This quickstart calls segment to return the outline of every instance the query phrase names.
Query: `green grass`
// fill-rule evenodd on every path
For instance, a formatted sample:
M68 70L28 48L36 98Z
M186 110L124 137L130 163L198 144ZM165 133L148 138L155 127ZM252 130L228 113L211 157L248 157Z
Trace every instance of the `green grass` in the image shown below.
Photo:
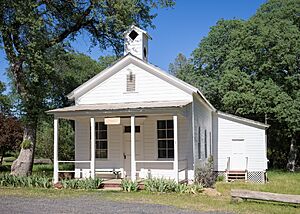
M53 198L89 196L101 200L108 200L132 202L143 203L150 203L168 205L186 209L202 211L224 211L238 213L278 213L283 214L287 213L291 214L300 212L300 207L286 204L261 202L249 201L245 201L241 203L231 203L230 190L239 188L252 190L291 194L300 194L300 173L289 173L281 171L271 171L268 173L269 179L269 183L265 184L237 183L228 183L220 182L216 184L216 188L223 195L215 197L212 197L201 194L194 195L192 194L165 193L149 193L145 191L133 192L119 192L96 190L71 190L65 189L61 190L34 188L0 188L0 196L5 195L28 197L48 197ZM40 165L34 167L37 170L51 171L53 167Z

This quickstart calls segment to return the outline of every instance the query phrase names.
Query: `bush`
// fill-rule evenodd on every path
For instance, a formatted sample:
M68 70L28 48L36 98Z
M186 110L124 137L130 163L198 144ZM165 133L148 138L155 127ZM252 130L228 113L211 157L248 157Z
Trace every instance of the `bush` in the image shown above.
M213 159L210 157L207 163L204 164L204 166L196 168L195 173L195 183L198 184L202 185L204 187L213 187L213 186L216 182L217 177L213 170Z
M177 185L175 181L174 180L159 178L155 178L153 179L149 179L145 181L145 190L151 192L175 192Z
M93 178L89 178L84 180L72 179L65 179L61 180L61 183L64 188L71 189L97 189L99 188L103 181L103 180L99 178L91 179Z
M129 192L134 192L138 191L138 183L135 181L131 181L127 179L123 179L121 183L121 186L124 191Z
M153 179L149 179L145 181L145 190L151 192L156 192L165 193L169 192L186 193L191 193L195 194L199 193L203 191L203 189L202 185L196 184L191 185L185 184L177 184L174 180L159 178L161 179L155 178Z
M24 177L22 176L15 176L5 173L7 174L1 174L0 177L0 186L15 187L33 187L50 188L52 185L52 178L33 176Z
M224 182L225 180L225 176L224 175L220 175L216 177L218 178L216 180L219 182Z

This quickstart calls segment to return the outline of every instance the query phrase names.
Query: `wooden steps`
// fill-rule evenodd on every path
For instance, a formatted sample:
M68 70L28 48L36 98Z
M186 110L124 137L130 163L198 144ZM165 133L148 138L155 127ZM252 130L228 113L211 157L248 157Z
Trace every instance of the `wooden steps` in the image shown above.
M228 171L226 172L227 174L227 180L228 182L237 181L246 181L246 173L248 172L244 171Z

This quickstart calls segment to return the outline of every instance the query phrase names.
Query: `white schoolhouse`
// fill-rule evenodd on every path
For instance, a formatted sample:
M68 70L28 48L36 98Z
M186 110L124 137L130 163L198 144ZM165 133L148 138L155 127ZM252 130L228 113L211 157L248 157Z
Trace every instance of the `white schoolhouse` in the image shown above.
M256 182L264 182L267 168L266 139L266 130L269 126L262 123L217 111L203 95L200 90L178 79L148 62L148 33L132 25L125 33L125 49L124 56L112 65L77 88L68 95L69 99L75 102L74 106L51 110L47 112L54 115L54 183L59 180L59 164L63 162L75 162L75 168L74 172L76 178L82 178L100 176L109 174L133 180L151 177L161 177L173 179L178 182L186 181L193 182L195 169L204 163L212 156L214 161L214 170L228 179L243 179ZM75 120L75 161L65 160L58 160L58 127L60 118L71 120Z

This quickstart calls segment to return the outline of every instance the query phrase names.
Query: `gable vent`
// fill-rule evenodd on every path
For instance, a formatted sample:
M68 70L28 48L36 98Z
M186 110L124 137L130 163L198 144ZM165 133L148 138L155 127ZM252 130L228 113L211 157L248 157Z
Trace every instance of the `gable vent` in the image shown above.
M133 75L131 71L127 76L127 85L126 90L127 88L127 92L134 92L135 90L135 75L134 73Z

